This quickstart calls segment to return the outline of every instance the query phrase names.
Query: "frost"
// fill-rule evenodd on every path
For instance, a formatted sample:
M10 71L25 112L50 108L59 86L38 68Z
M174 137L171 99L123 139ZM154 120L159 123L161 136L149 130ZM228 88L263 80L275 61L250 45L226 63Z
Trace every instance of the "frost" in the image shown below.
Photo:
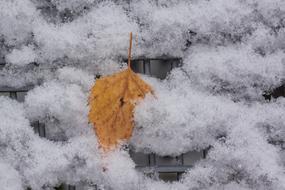
M253 129L249 129L244 125L242 126L236 126L231 132L231 133L224 143L220 143L216 144L214 150L210 152L208 159L203 163L192 171L185 175L184 181L190 188L209 188L212 183L221 185L233 180L239 183L239 185L234 185L241 188L243 187L249 189L284 189L284 175L280 165L280 158L277 150L266 142L259 133L259 132ZM192 181L196 181L197 179L201 180L201 183L191 183ZM219 172L221 167L223 168L223 172Z
M95 60L121 55L126 53L128 45L128 32L137 30L135 24L130 22L130 19L126 16L121 8L110 2L111 3L104 3L97 8L92 9L86 14L70 23L65 23L61 25L56 25L48 23L38 25L35 29L35 41L40 45L42 60L51 62L57 59L61 59L65 56L74 61L87 62L93 65ZM105 63L101 63L96 66L102 67ZM108 17L104 17L107 11L109 13ZM115 49L116 53L114 54Z
M97 1L93 0L70 0L72 1L68 0L52 0L51 2L56 5L56 7L60 10L68 9L73 10L83 9L85 5L86 8L93 4L93 3Z
M35 7L31 1L29 0L17 1L13 0L9 0L7 1L1 1L0 4L1 13L0 14L0 34L4 37L5 41L8 45L15 45L23 42L30 38L33 27L33 23L35 19L38 15Z
M243 98L250 99L258 99L263 92L271 87L280 85L281 82L284 77L284 51L279 51L264 57L253 52L249 48L242 46L234 46L230 48L224 47L211 48L197 46L199 47L193 47L193 51L190 51L188 56L185 61L185 70L190 73L191 80L192 80L201 87L207 89L211 89L212 92L216 94L231 94L232 97L239 100Z
M74 84L66 85L53 81L45 83L41 86L34 89L35 90L30 91L26 98L26 106L28 117L33 121L39 120L46 123L48 131L47 132L49 137L58 139L62 138L64 139L68 137L73 136L79 133L84 133L88 126L87 119L88 108L86 107L87 101L86 93L85 95L79 86Z
M82 70L71 67L65 67L63 68L58 70L58 79L63 82L70 84L76 84L81 87L87 93L93 84L94 80L93 75Z
M5 173L3 172L0 173L0 180L1 188L4 190L16 190L23 189L22 185L22 181L20 179L21 177L19 173L12 167L8 164L3 162L0 162L0 171L5 171Z
M31 89L22 104L8 98L0 97L0 184L2 189L50 189L62 183L77 185L83 183L90 189L94 183L102 189L114 189L149 190L166 189L192 190L199 189L216 190L221 189L240 190L285 190L284 172L285 162L285 120L285 102L283 97L269 101L264 99L263 95L284 84L285 74L285 2L281 0L164 0L150 1L104 0L100 1L88 0L1 0L0 5L0 89ZM155 96L150 95L138 103L134 115L135 129L129 145L137 151L174 156L188 151L209 149L207 158L198 162L184 174L180 181L168 183L145 176L135 169L135 165L126 150L117 150L107 155L100 151L95 133L88 121L88 98L90 89L98 77L115 73L126 66L125 60L127 56L129 35L130 31L134 32L133 58L142 57L152 58L165 57L178 57L183 59L183 66L172 70L164 81L142 76L154 89ZM37 121L45 123L47 138L40 138L33 130L33 123Z
M31 47L27 47L27 46L20 49L19 50L15 49L9 54L6 57L7 62L17 65L26 65L30 63L35 62L36 58L36 55L34 51Z
M40 188L44 185L54 185L60 183L60 181L70 181L77 182L81 180L81 178L88 179L83 175L93 176L93 182L96 177L95 181L100 179L95 172L100 168L99 152L96 149L96 138L91 134L71 139L65 143L57 143L38 137L33 131L28 121L24 116L24 110L22 105L14 101L0 97L1 108L0 111L2 120L0 142L2 148L0 152L1 159L10 164L14 169L11 169L11 174L14 173L14 176L7 176L8 179L11 178L15 179L15 186L19 187L22 183L25 187L29 186L33 188ZM9 181L4 180L2 186L9 182ZM70 173L78 173L75 175L70 175Z

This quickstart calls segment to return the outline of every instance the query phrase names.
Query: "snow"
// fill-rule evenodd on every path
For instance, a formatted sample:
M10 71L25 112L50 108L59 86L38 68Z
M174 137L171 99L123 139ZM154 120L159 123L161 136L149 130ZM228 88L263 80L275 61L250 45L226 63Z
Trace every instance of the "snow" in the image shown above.
M17 65L26 65L30 63L35 62L36 55L32 47L25 46L18 50L19 49L13 49L11 53L6 56L6 60L9 64L10 63Z
M100 155L98 149L96 152L96 138L92 132L83 136L70 139L68 142L54 142L41 138L34 133L30 124L25 115L23 106L15 101L0 97L1 107L0 111L2 120L0 142L2 147L0 152L2 160L7 164L2 167L11 168L10 174L6 176L7 182L5 179L1 185L4 189L8 189L9 182L10 178L15 179L15 187L27 186L37 189L41 188L44 185L53 185L58 184L62 181L69 181L78 182L81 178L88 179L83 175L93 176L93 178L99 178L97 172L100 168ZM1 176L3 171L6 171L1 169Z
M228 189L285 190L285 153L284 149L285 133L285 101L283 97L269 101L264 100L262 93L284 84L285 77L285 2L281 0L191 0L126 1L62 0L7 0L0 2L0 54L7 64L0 72L0 86L7 86L17 88L33 87L28 93L23 104L0 96L0 181L1 189L50 189L64 182L70 184L95 184L104 189L156 190L160 189L171 190L202 189L209 190ZM89 91L99 75L103 76L115 73L127 65L121 61L127 57L129 31L135 34L133 49L133 57L158 57L164 55L183 58L183 66L172 70L165 81L142 75L140 76L153 87L155 96L149 95L137 104L134 114L135 128L129 143L136 151L175 156L189 151L209 148L208 156L184 174L180 181L169 183L147 177L135 169L135 164L124 148L105 154L99 149L97 139L92 126L88 122L88 99ZM47 138L39 137L33 130L31 123L38 120L45 123Z
M3 172L0 173L0 180L1 188L4 190L16 190L23 189L22 181L20 179L21 177L17 170L16 170L8 164L4 162L1 161L0 164L0 169L1 171L5 171L5 173Z
M68 9L72 10L76 10L81 9L85 6L87 7L91 5L97 1L93 0L70 0L72 1L68 0L52 0L51 2L60 10Z
M23 43L28 40L31 36L33 25L34 20L38 17L37 11L35 7L31 1L29 0L16 1L12 0L7 0L9 1L1 1L0 4L1 13L0 14L0 28L1 38L4 37L6 45L16 46Z
M84 132L88 128L83 126L89 126L86 119L88 114L87 99L86 94L84 94L78 85L73 84L65 86L55 81L50 81L36 88L27 95L25 105L26 103L27 116L30 120L34 121L38 120L42 121L46 123L48 129L47 134L51 138L55 138L57 139L71 137Z

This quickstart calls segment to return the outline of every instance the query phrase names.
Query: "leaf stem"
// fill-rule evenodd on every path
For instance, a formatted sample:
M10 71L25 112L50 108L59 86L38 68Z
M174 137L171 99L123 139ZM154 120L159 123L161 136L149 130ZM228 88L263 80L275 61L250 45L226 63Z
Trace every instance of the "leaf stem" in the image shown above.
M130 40L129 44L128 57L128 69L131 69L131 56L132 42L132 32L130 32Z

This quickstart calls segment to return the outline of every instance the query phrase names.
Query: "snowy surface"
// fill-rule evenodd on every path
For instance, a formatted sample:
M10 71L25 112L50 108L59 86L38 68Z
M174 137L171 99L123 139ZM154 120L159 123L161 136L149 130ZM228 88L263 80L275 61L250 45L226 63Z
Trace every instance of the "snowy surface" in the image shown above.
M264 100L262 93L279 86L285 81L285 0L170 0L144 1L46 0L0 0L0 55L7 64L0 72L0 85L20 88L31 85L35 86L27 95L24 103L19 103L6 97L0 97L0 190L23 190L29 187L33 189L49 189L64 182L71 184L87 183L96 184L103 189L142 190L195 190L199 189L216 190L224 189L233 190L285 190L285 152L284 148L285 134L285 98L280 98L269 101ZM92 127L88 122L88 95L97 75L108 75L116 72L126 65L121 60L127 56L129 31L139 35L134 43L133 56L158 57L164 55L183 58L183 66L173 70L165 80L142 76L154 89L155 97L150 95L138 104L134 114L135 128L129 144L139 152L153 152L160 155L177 155L193 150L200 150L211 147L207 158L198 163L177 182L167 183L146 177L134 169L135 165L126 150L117 150L105 156L98 148L97 139ZM48 139L39 137L32 129L31 123L38 120L45 123Z

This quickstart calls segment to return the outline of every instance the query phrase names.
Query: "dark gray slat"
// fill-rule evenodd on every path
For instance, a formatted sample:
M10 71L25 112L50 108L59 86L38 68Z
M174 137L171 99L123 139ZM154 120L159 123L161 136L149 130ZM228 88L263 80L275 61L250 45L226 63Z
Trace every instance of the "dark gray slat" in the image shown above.
M171 172L161 173L161 172L158 174L159 178L160 179L166 182L171 182L178 181L179 179L179 173L175 172Z
M182 58L180 57L170 57L164 56L160 56L158 57L132 57L132 61L135 60L182 60ZM128 59L123 59L124 61Z
M271 94L272 97L275 98L281 97L285 97L285 84L284 84L280 86L276 88L275 88Z
M203 150L203 158L204 160L207 156L210 149L211 148L206 148L208 149Z
M10 98L11 98L16 100L17 98L17 94L14 90L14 92L10 92Z
M27 94L27 92L33 88L34 88L34 85L26 85L28 86L18 87L2 86L0 86L0 93L2 92L6 93L6 92L10 94L10 98L15 99L20 102L24 102L25 97Z
M19 102L24 102L25 97L28 91L0 91L0 96L6 96L12 98L10 99L14 99L18 101Z
M183 161L182 156L174 156L176 157L168 156L163 156L155 155L154 160L155 158L155 166L159 167L168 166L178 166L183 164Z
M94 190L100 190L98 186L95 184L81 183L82 184L74 185L69 185L67 184L63 185L63 190L84 190L88 189L86 187L91 190L91 189Z
M188 165L189 166L184 165L180 165L178 166L166 166L156 167L158 166L150 167L136 167L137 170L146 173L160 172L163 173L163 172L170 173L175 172L182 173L192 168L194 166Z
M34 86L32 85L26 85L28 86L20 87L14 87L4 86L0 86L0 92L25 92L30 90L34 88Z
M151 61L166 61L178 63L178 66L181 66L181 63L183 63L182 59L167 59L151 58L152 59L147 58L145 59L133 59L131 60L131 64L135 63L136 62ZM127 63L127 59L123 59L122 61Z
M155 171L158 172L163 172L161 173L166 172L184 172L188 170L194 166L192 166L188 165L190 166L182 165L184 166L180 165L182 166L167 166L159 167L155 167Z
M156 58L158 59L136 59L132 60L132 62L131 67L134 72L149 75L153 77L156 77L161 79L165 79L168 73L174 68L176 68L182 66L182 59L162 59Z
M36 121L31 124L31 125L33 128L35 133L39 135L41 137L46 137L46 133L45 126L44 124L39 122L40 121Z
M185 165L194 165L196 162L205 158L205 151L203 150L199 151L190 151L185 153L181 155L182 160L182 164Z
M148 166L154 167L173 166L182 166L180 165L190 166L194 165L197 161L204 159L205 159L207 152L207 148L206 150L196 151L190 151L179 156L174 157L168 156L160 156L153 153L149 154L146 154L139 152L130 151L130 155L131 157L134 161L137 167L150 167Z
M176 67L182 67L183 65L183 59L182 58L180 59L176 62Z
M1 64L0 62L0 70L4 68L5 66L5 64Z
M0 91L0 96L10 97L10 92L5 92L7 91L4 92Z
M76 187L72 185L68 185L67 188L67 190L76 190Z
M145 154L141 152L135 152L131 150L129 152L131 157L134 162L135 162L136 166L149 166L150 164L150 156L149 154Z
M135 60L137 61L133 61L131 65L132 70L137 73L145 73L144 64L144 60Z
M156 165L155 158L156 155L153 153L152 152L149 156L149 165L151 166L155 166Z
M26 96L28 91L20 91L16 92L17 94L17 100L20 102L24 102L25 98L25 96Z
M39 123L39 136L42 137L46 137L46 133L45 124L41 123Z
M145 166L147 167L141 166L136 166L135 168L136 170L144 173L145 174L151 174L155 173L155 168L153 167L149 167Z
M166 61L178 63L178 64L176 65L181 66L183 62L182 59L183 58L135 58L131 60L131 64L135 62L148 61ZM127 59L123 59L124 62L127 62Z
M152 77L151 71L151 67L150 60L144 60L144 64L143 62L144 66L144 74L149 75L151 75Z
M36 134L39 134L39 121L34 121L36 122L32 122L31 125L33 129Z
M172 60L171 63L171 70L175 68L182 67L183 63L181 58L180 60Z
M150 75L154 77L156 77L160 79L165 79L168 74L172 69L173 68L171 68L174 61L166 60L151 60L149 61L150 63Z

